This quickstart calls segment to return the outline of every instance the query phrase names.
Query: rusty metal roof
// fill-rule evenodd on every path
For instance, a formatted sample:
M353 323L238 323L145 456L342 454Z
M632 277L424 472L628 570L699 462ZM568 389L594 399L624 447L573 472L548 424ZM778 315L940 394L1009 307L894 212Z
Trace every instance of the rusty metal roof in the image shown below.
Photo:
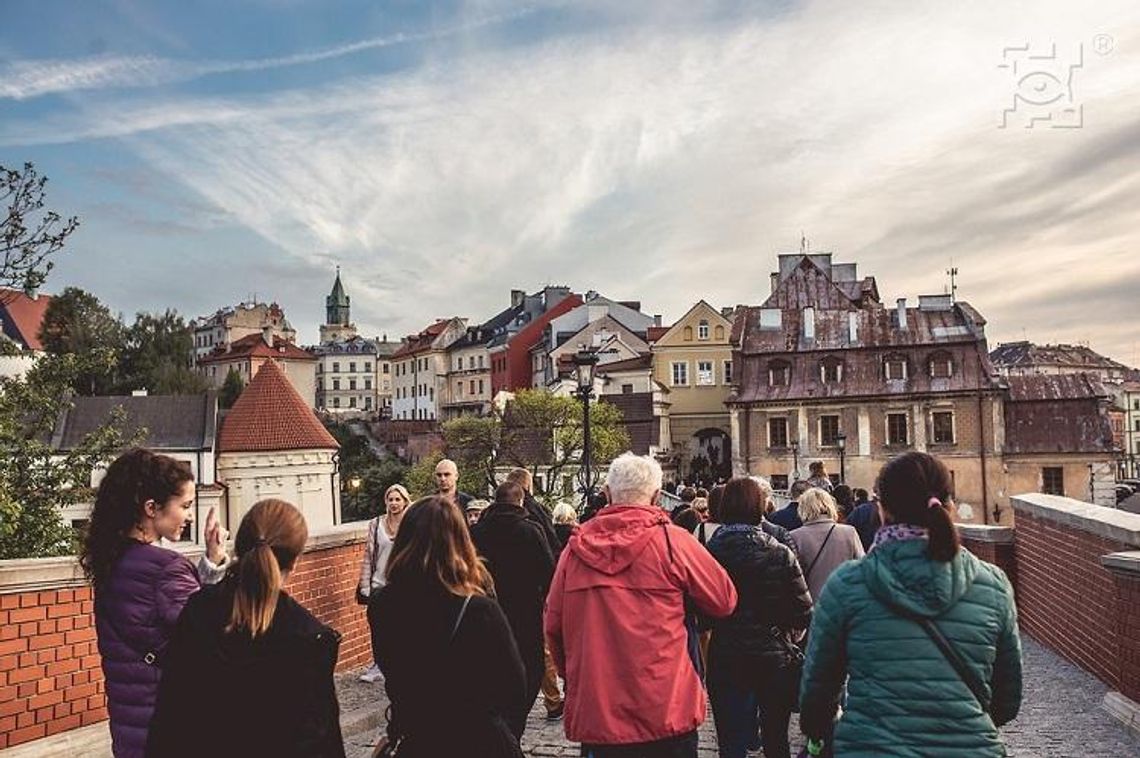
M1085 374L1069 375L1012 377L1008 379L1010 391L1005 407L1005 453L1113 453L1114 445L1109 409L1108 393L1099 381Z
M1107 399L1111 395L1097 377L1083 373L1076 374L1052 375L1012 376L1007 379L1010 402L1049 402L1061 400L1086 400L1102 398Z
M991 352L991 358L996 365L1013 367L1017 366L1056 365L1077 368L1107 368L1124 370L1128 368L1120 363L1097 353L1086 346L1065 344L1039 345L1026 341L1019 341L1001 344Z

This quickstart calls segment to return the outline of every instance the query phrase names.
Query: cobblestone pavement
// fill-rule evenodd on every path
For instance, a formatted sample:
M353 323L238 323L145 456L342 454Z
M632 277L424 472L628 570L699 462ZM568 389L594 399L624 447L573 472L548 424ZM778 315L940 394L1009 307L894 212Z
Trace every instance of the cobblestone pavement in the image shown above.
M1107 688L1095 678L1028 638L1024 638L1025 696L1019 717L1001 730L1011 758L1140 758L1140 738L1127 730L1101 708L1101 703ZM548 722L540 699L532 711L521 745L527 756L578 756L579 747L565 739L562 722ZM378 709L387 706L382 683L370 685L358 682L354 676L342 678L338 683L343 707L360 706L375 696ZM365 733L346 738L347 758L368 758L376 733ZM716 757L715 736L710 715L700 730L699 755L703 758ZM794 756L802 743L794 716L790 734Z

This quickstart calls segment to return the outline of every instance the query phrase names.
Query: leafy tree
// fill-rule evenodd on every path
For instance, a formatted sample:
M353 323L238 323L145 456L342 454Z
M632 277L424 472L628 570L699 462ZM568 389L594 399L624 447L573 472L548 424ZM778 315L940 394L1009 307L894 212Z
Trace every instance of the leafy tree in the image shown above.
M70 388L78 377L107 370L106 355L43 355L23 379L0 379L0 498L0 559L64 555L75 551L75 532L61 520L61 508L93 500L91 477L93 470L146 434L141 429L137 438L124 437L122 409L114 413L106 425L89 435L72 451L54 451L49 444L53 428L61 413L70 406Z
M76 376L74 390L79 394L88 395L111 394L115 388L118 362L122 355L124 343L124 326L95 295L79 288L69 287L52 299L45 311L39 337L46 352L56 355L100 355L100 359Z
M405 465L393 457L380 457L372 449L366 436L354 433L348 425L332 424L327 428L341 446L339 462L342 499L342 521L349 521L369 519L385 511L384 494L390 486L401 482L407 470Z
M219 403L222 409L226 409L231 408L238 398L244 389L244 381L239 373L235 369L231 368L227 374L220 391L219 396Z
M197 394L205 391L208 386L206 379L191 368L190 363L193 346L193 335L183 318L175 310L167 309L163 314L137 313L135 323L126 329L122 363L123 380L122 389L128 391L145 388L152 394Z
M489 416L481 418L460 418L445 423L443 429L449 455L456 459L461 468L479 470L493 486L495 469L503 466L528 468L535 474L544 473L544 489L536 493L548 501L559 496L562 474L568 467L576 469L581 465L584 442L581 403L576 398L559 396L539 389L519 391L503 412L495 411ZM607 403L598 402L591 405L591 447L593 464L605 464L630 447L630 443L620 408ZM594 485L600 478L594 470Z
M78 228L79 220L73 216L65 221L54 210L44 210L44 197L47 178L39 176L32 163L25 163L22 170L9 169L0 164L0 205L7 209L6 216L0 219L0 252L4 258L0 262L0 285L26 291L36 290L42 285L54 264L49 258L62 249L66 239Z
M422 458L406 470L403 482L413 499L431 495L438 491L434 476L435 467L445 456L443 452L438 451ZM459 469L458 490L479 498L487 498L489 491L488 484L481 470L466 465L464 460L455 460Z

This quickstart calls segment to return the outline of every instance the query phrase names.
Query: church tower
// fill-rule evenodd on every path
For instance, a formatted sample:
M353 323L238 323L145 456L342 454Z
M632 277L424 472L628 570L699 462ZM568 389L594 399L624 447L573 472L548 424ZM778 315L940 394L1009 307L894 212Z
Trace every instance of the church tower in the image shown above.
M326 323L320 326L320 343L326 343L350 339L357 335L356 326L350 322L350 298L345 292L340 276L340 270L338 265L336 273L336 277L332 290L326 298Z

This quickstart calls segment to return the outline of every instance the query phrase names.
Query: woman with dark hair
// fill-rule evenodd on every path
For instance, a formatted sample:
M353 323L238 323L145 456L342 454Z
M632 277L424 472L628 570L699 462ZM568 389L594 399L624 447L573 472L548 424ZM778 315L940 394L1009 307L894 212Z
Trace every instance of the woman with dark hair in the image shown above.
M333 675L339 648L339 634L321 623L286 593L282 586L305 548L309 533L303 516L297 508L282 500L270 499L257 502L242 520L235 541L237 561L221 584L207 587L189 599L163 659L164 671L146 753L154 758L196 758L207 755L228 758L261 755L289 758L341 758L345 756ZM209 722L187 730L187 715L200 712L208 706Z
M110 464L99 487L79 560L85 574L93 586L97 642L104 673L113 753L118 758L142 756L162 672L162 656L179 615L190 596L199 590L202 581L215 581L224 571L226 557L223 548L225 534L211 509L204 533L207 549L197 571L185 556L164 546L179 540L186 524L191 520L196 498L193 475L187 463L140 448L125 453Z
M841 687L847 680L847 700L840 720L834 724L834 752L841 756L934 755L947 758L1006 755L996 728L1017 716L1022 688L1020 647L1012 589L1003 571L961 549L952 514L952 479L946 466L929 454L914 452L896 458L882 468L877 483L884 521L866 558L840 566L822 590L810 636L801 691L801 730L814 741L826 739L833 727Z
M796 697L795 674L798 670L798 651L794 645L809 624L812 606L808 590L794 553L760 528L768 495L758 480L748 477L731 480L725 487L719 506L722 525L706 544L710 552L729 574L740 597L735 611L728 618L712 620L712 636L708 653L707 682L721 758L743 758L756 735L757 709L761 714L761 731L765 758L785 758L791 754L787 732Z
M523 664L503 611L494 600L491 576L478 556L459 508L449 500L434 495L417 501L406 512L387 566L388 583L373 596L368 612L376 657L391 704L385 739L397 744L400 758L433 758L451 755L475 755L488 758L521 758L521 749L505 720L526 707L526 683ZM446 714L446 729L440 726L440 714Z

